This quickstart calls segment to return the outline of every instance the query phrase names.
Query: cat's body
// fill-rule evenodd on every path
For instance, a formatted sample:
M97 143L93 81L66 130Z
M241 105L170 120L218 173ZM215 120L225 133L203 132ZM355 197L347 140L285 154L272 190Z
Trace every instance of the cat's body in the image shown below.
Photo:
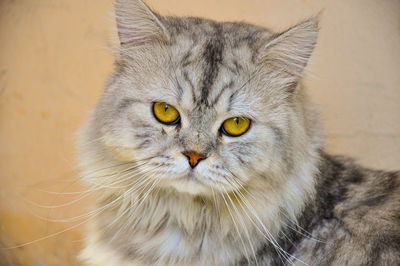
M317 188L316 200L310 201L299 216L298 225L293 224L289 219L284 222L289 225L276 238L277 243L287 252L287 256L293 256L290 263L285 261L283 253L279 254L273 246L265 241L256 251L259 265L284 265L293 263L297 265L304 265L303 261L310 265L398 265L400 248L399 219L399 173L374 171L356 166L351 159L344 157L332 157L321 153L319 181ZM103 238L96 233L93 234L89 245L83 254L88 263L98 265L155 265L155 248L170 246L169 252L164 251L165 256L173 256L178 254L174 250L176 243L176 234L181 234L181 227L176 224L162 228L167 231L154 230L147 238L141 238L142 244L140 248L146 245L155 245L150 247L146 256L140 256L143 260L135 260L136 256L134 251L125 250L123 246L116 245L111 248L104 243L110 236ZM220 248L224 247L223 252L213 245L208 255L201 246L203 241L211 241L218 239L211 234L203 235L200 231L190 232L185 237L189 239L186 253L193 253L187 257L193 259L182 263L172 262L171 265L183 264L190 265L247 265L246 256L235 256L236 248L230 243L228 238L226 243L219 242ZM200 219L202 207L200 202L188 203L181 206L189 209L195 205ZM163 241L157 243L159 235L169 233L167 244ZM128 242L132 235L124 235L121 240ZM180 205L175 200L167 197L163 200L170 200L172 204ZM254 258L250 256L250 265L256 265ZM145 220L143 230L147 231L145 223L151 224L151 221ZM161 205L163 215L168 209ZM204 252L201 260L200 252Z
M323 152L323 140L317 112L306 96L300 80L316 41L317 27L315 18L304 22L279 35L259 27L242 23L220 23L198 18L161 17L151 12L140 0L120 0L115 4L121 47L117 52L116 68L99 103L82 132L80 161L84 180L90 183L97 196L97 208L93 210L87 244L81 256L83 260L92 265L250 265L308 264L313 265L395 265L399 263L400 221L399 174L373 171L355 166L351 160L327 155ZM239 131L239 121L250 121L241 133L234 136L227 133L225 126L233 117ZM172 108L179 117L173 122L157 116L155 105L165 104L165 113Z
M317 194L316 198L310 205L305 208L303 225L314 238L322 240L322 242L314 241L302 235L291 250L294 256L312 265L398 265L400 261L400 210L400 172L392 172L375 171L357 166L350 158L342 157L334 157L322 154L320 166L320 173L318 177Z

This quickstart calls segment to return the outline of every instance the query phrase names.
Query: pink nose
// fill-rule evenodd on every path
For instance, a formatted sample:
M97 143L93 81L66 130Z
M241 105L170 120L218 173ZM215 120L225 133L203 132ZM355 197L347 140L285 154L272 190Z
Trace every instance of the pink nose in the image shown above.
M190 166L193 168L202 160L206 158L205 156L199 154L191 153L182 153L188 158Z

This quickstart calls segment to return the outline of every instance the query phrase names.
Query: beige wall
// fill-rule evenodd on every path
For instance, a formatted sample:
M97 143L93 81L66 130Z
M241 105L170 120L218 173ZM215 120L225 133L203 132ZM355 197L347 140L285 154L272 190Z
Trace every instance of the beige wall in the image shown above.
M112 9L112 0L1 0L0 5L0 225L0 247L18 245L76 225L76 223L55 223L43 221L34 216L62 218L75 216L86 211L86 199L64 208L48 209L35 207L26 200L45 205L57 205L77 199L80 195L60 196L46 193L41 190L62 191L77 191L82 189L74 180L77 176L74 170L74 133L83 122L101 93L106 77L112 70L112 56L106 48L113 35L109 30L113 25L108 14ZM400 169L400 2L396 0L375 1L371 0L247 0L190 1L186 0L152 0L148 3L163 14L202 16L219 20L241 20L281 30L315 14L322 10L319 45L308 69L311 74L307 80L312 98L319 103L323 117L329 151L356 157L362 164L378 168ZM41 262L53 265L75 265L74 258L81 244L80 225L66 233L20 248L9 250L0 250L0 265L11 262L35 265Z

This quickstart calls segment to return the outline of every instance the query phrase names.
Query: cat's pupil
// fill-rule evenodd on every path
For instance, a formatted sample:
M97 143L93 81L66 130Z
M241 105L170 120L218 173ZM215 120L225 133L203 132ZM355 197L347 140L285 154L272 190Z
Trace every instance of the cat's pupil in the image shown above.
M165 104L165 112L166 112L168 108L168 104Z
M234 120L238 125L239 123L239 118L235 117Z

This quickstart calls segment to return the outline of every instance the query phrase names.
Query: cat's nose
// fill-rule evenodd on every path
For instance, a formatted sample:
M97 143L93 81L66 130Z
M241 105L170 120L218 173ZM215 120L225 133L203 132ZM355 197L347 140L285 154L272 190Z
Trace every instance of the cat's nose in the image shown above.
M200 154L186 152L184 153L183 153L187 158L191 167L192 168L196 167L197 164L202 160L206 159L206 157Z

